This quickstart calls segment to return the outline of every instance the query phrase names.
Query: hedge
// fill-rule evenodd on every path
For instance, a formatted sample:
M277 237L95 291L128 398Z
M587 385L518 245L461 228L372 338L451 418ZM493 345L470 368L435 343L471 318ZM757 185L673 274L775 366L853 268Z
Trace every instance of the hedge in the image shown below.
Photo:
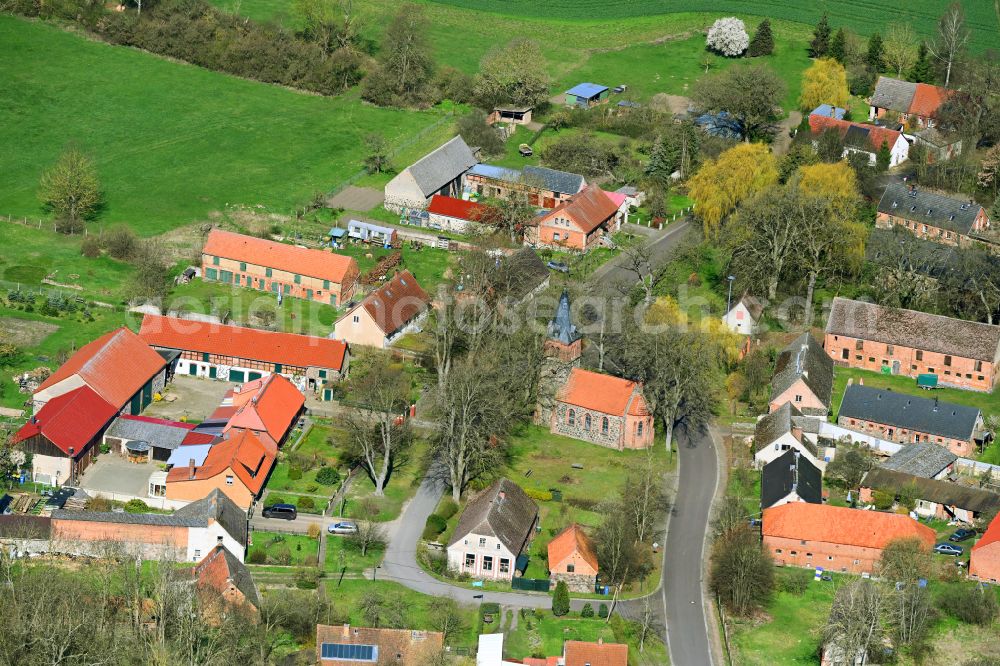
M446 519L439 515L433 513L428 516L422 538L429 541L434 540L444 532L447 527L447 523Z

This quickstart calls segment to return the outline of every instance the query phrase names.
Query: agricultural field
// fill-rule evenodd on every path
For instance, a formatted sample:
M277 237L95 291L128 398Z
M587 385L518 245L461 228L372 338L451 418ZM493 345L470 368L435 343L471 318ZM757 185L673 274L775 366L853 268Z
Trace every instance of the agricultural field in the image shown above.
M440 113L381 109L363 105L354 92L337 97L319 97L240 79L131 50L81 38L51 25L0 15L0 39L6 84L0 91L0 145L4 146L5 168L0 174L0 214L38 218L44 215L36 198L39 176L71 141L93 156L105 192L106 206L100 221L106 224L126 222L140 235L154 235L183 224L203 219L236 203L286 215L318 193L329 190L361 169L364 136L377 130L396 146L441 119Z

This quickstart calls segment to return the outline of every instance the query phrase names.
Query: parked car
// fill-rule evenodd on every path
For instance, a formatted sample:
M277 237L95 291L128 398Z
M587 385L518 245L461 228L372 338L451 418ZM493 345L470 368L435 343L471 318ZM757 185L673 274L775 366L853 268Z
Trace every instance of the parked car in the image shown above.
M531 146L525 143L519 145L518 151L520 155L524 157L528 157L533 155L533 150Z
M569 273L569 267L567 263L556 261L551 260L547 262L546 266L550 269L565 273Z
M945 555L955 556L959 556L963 554L964 550L962 547L949 543L939 543L934 548L934 552Z
M948 537L948 540L952 542L961 542L975 536L977 530L969 528L960 528Z
M264 507L261 515L266 518L272 518L288 520L295 520L297 517L297 510L295 506L291 504L280 503Z
M333 523L328 526L328 530L329 534L347 535L357 534L358 528L355 523L348 521L338 521L340 522Z

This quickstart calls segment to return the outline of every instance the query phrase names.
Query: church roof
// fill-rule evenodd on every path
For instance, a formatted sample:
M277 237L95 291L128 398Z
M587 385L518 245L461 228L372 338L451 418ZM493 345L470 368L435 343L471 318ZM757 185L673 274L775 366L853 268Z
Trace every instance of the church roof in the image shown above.
M578 340L582 337L571 320L570 304L568 292L564 290L560 298L558 306L554 317L549 323L547 334L549 338L554 339L563 344L568 345Z

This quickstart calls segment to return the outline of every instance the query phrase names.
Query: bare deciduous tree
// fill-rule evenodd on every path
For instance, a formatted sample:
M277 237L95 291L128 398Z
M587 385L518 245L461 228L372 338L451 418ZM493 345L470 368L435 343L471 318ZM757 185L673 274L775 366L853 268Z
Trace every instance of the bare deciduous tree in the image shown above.
M872 651L882 646L884 637L883 622L885 611L885 594L878 584L870 580L858 579L845 584L837 590L832 608L824 633L824 644L827 650L832 651L838 662L847 664L864 663Z
M940 61L945 70L945 77L944 86L949 87L952 70L969 40L970 33L965 24L964 12L959 2L953 2L939 20L937 37L928 44L928 49L934 58Z

